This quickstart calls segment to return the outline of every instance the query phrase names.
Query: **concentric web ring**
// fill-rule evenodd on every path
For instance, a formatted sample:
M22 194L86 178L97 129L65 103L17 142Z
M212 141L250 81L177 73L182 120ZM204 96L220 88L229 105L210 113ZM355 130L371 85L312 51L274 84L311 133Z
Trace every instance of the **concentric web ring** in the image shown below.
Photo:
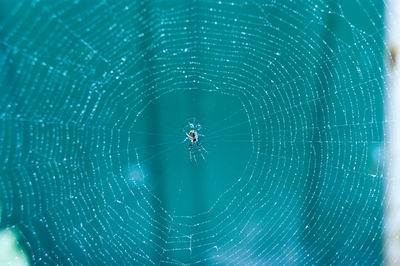
M108 1L2 1L0 76L2 91L0 121L1 227L18 233L19 241L32 263L61 264L189 264L382 264L383 152L384 120L383 116L384 82L383 52L385 44L383 18L384 3L373 1L277 1L191 1ZM199 140L208 152L203 160L191 161L182 126L192 116L201 123L203 136Z

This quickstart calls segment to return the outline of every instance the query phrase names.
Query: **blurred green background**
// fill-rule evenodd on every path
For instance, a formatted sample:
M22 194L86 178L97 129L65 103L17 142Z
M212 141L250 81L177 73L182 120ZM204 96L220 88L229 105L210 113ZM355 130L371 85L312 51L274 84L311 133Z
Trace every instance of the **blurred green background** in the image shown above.
M383 2L377 1L88 1L1 1L0 56L2 97L0 101L1 229L14 235L17 246L29 264L291 264L382 264L383 148L383 55L384 47ZM207 151L203 159L195 146L192 161L184 129L192 118L202 125L199 141Z

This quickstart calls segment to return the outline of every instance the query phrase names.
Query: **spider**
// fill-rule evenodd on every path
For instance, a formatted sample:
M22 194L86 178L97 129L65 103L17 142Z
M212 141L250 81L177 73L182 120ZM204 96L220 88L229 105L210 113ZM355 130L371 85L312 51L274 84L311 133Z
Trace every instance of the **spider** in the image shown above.
M190 140L189 147L190 161L194 160L197 164L197 161L195 151L196 146L197 150L203 159L205 160L202 150L206 153L208 153L206 149L203 147L199 141L199 136L204 136L197 131L201 129L201 128L200 124L197 124L193 122L188 123L188 128L189 132L185 131L185 128L184 131L186 137L184 141L189 140Z

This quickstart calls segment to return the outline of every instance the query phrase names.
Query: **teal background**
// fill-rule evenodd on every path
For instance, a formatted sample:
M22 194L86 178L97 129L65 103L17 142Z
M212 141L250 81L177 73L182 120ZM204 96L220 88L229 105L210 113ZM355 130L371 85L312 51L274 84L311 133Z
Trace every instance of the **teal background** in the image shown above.
M383 3L379 1L344 1L233 1L220 3L211 1L1 1L0 56L1 75L0 154L1 168L0 201L2 205L1 228L13 228L32 264L256 264L382 264L383 159L384 123L383 113L384 81L383 51L384 47ZM204 161L195 150L196 162L190 160L188 144L182 129L193 116L202 126L200 142L207 150Z

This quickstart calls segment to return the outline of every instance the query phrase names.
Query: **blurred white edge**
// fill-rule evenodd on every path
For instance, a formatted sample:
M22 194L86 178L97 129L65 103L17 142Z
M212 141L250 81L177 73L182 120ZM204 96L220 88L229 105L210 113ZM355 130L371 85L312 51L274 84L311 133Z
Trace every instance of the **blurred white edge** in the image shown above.
M16 232L9 228L7 228L0 231L0 265L6 265L21 266L30 265L25 254L21 247L19 246Z
M396 0L385 0L386 36L385 34L386 42L386 60L385 64L386 70L386 81L387 87L385 91L385 137L385 149L386 153L385 166L385 196L386 194L384 225L384 259L386 265L400 265L400 118L400 81L400 77L398 53L400 45L400 1Z

